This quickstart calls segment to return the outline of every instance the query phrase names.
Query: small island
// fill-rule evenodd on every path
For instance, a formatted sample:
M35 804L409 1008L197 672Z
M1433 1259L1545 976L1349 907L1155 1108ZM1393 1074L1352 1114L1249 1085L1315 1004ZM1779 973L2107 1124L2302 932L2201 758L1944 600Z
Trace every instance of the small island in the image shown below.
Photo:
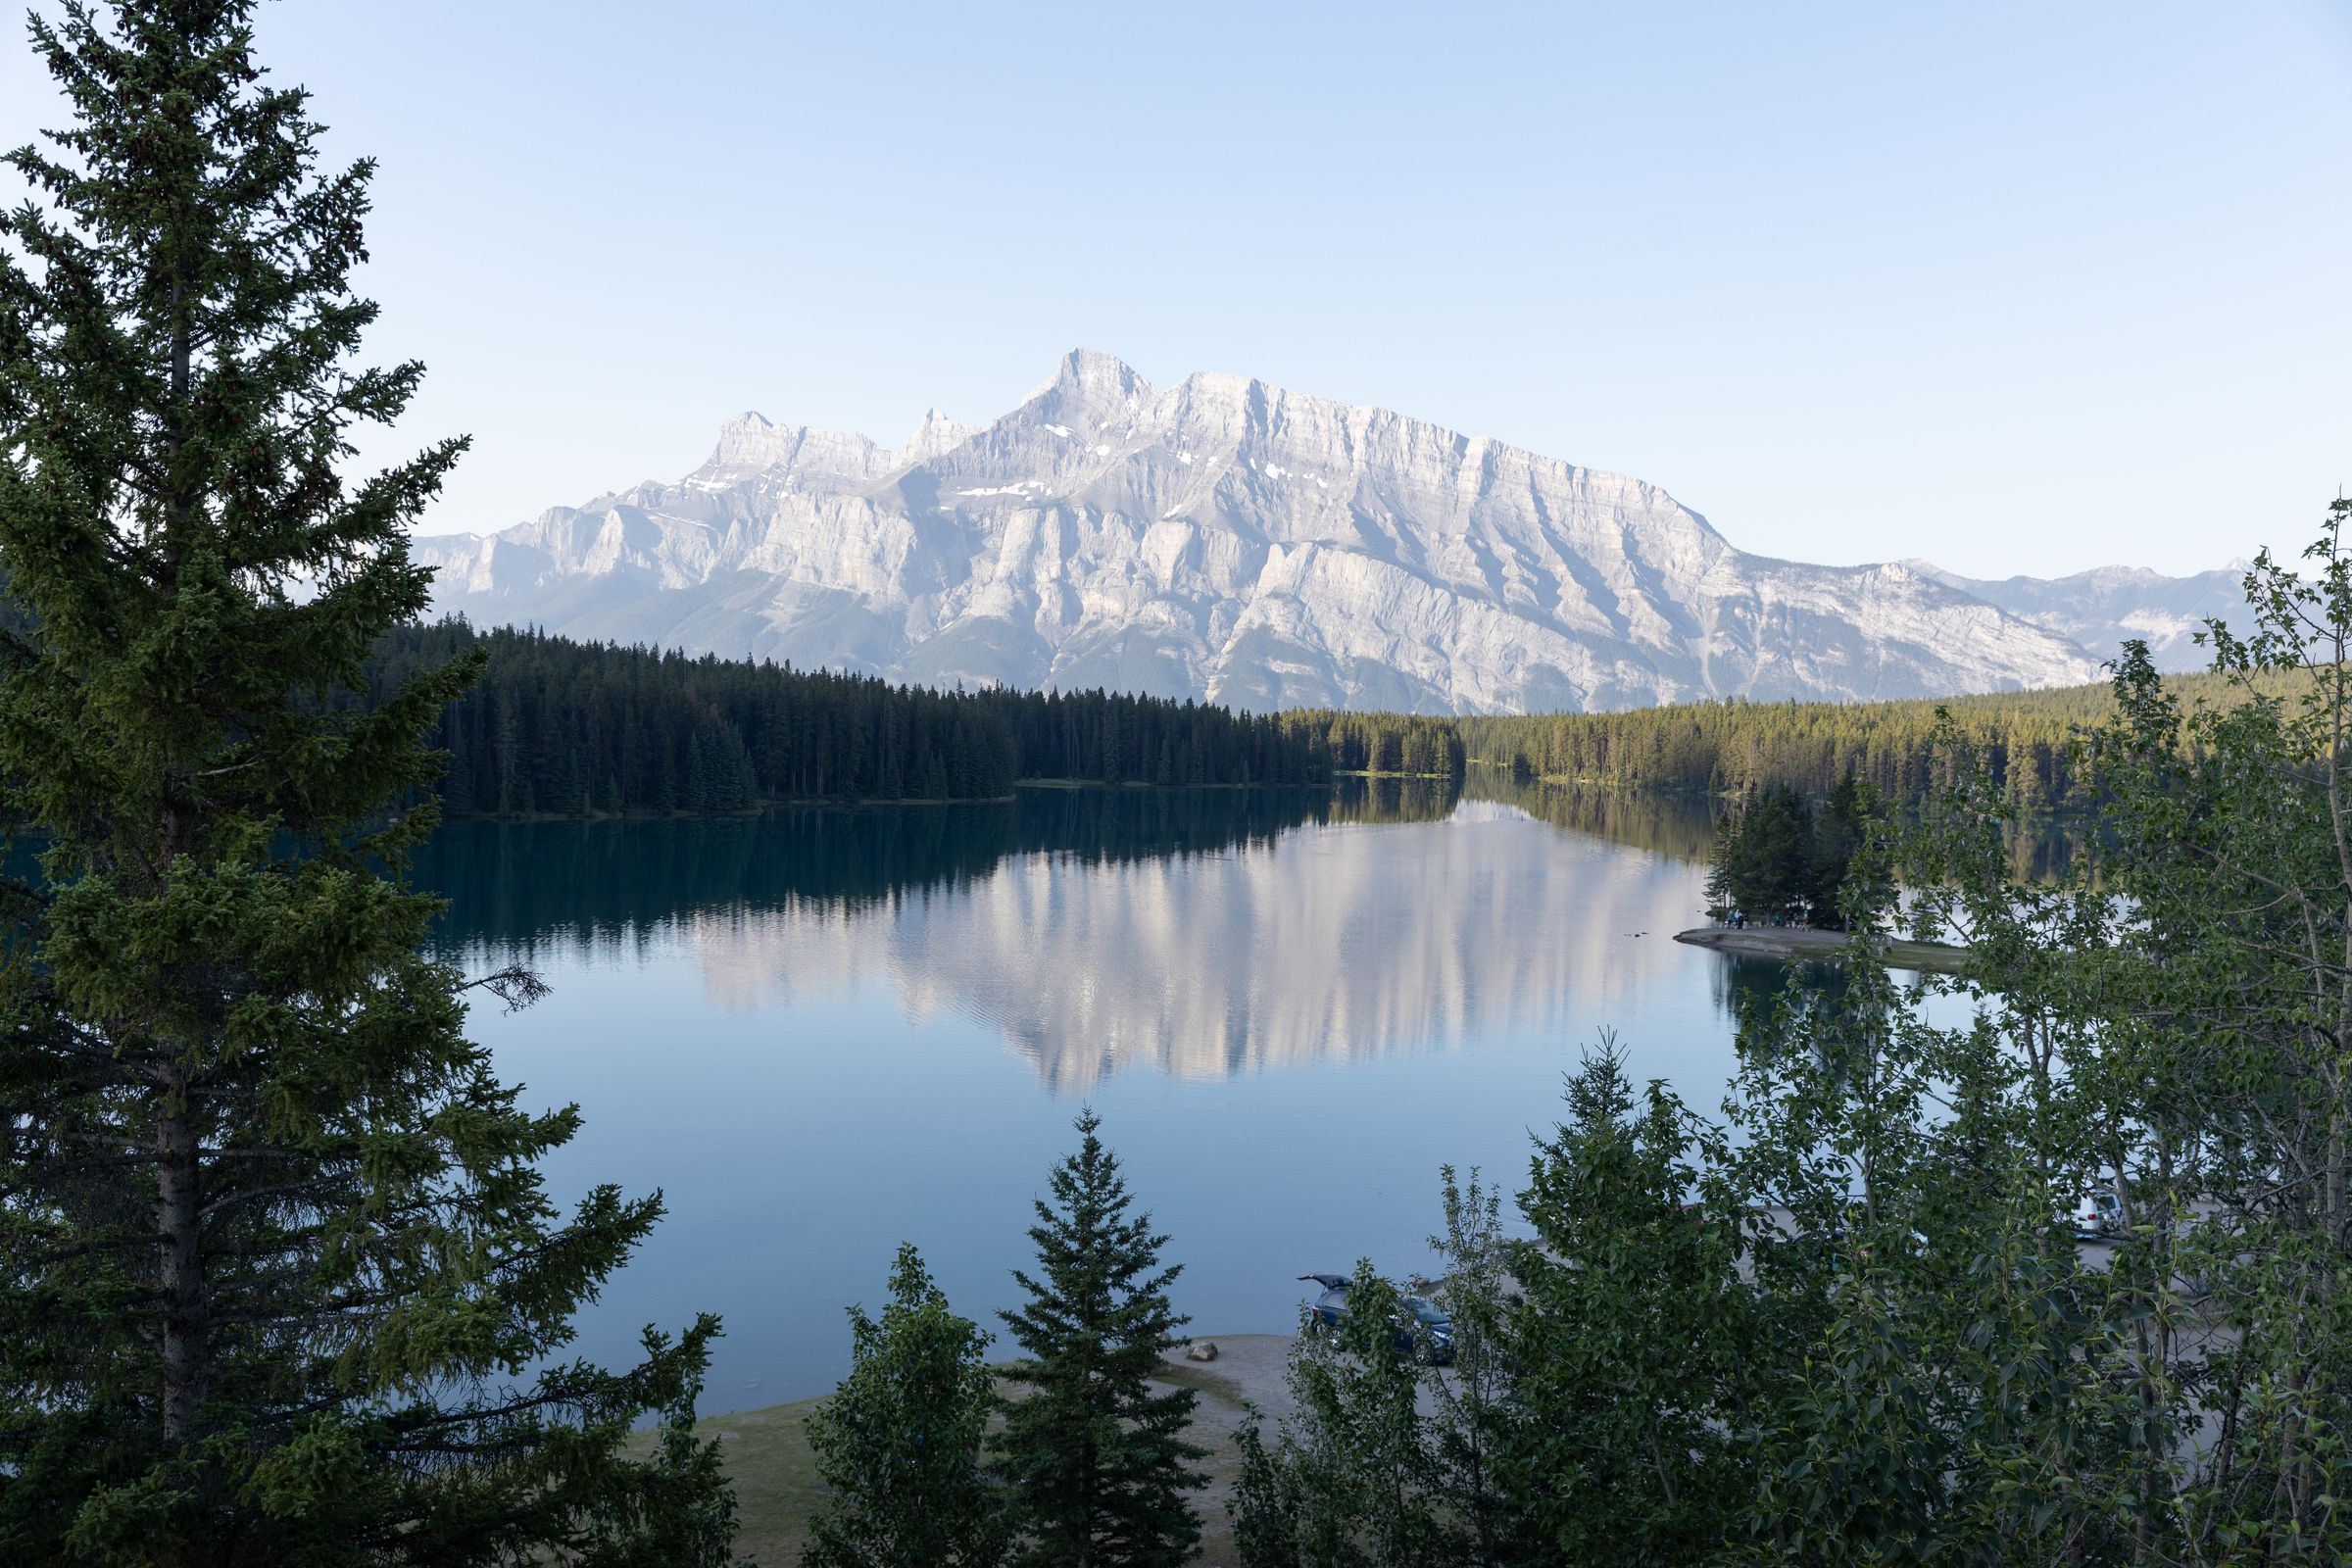
M1849 933L1804 927L1709 926L1677 932L1675 941L1737 956L1790 960L1839 961L1851 938ZM1878 951L1889 968L1937 973L1958 973L1970 955L1966 949L1945 944L1900 939L1881 939Z

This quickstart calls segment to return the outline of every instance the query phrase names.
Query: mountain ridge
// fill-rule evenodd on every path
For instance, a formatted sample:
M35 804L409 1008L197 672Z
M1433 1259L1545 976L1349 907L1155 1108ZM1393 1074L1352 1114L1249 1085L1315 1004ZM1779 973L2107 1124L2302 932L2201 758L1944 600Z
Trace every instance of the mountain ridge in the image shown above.
M1251 377L1201 371L1160 388L1112 356L1077 349L1014 411L977 427L930 411L902 447L744 413L724 422L710 458L676 483L646 481L493 533L418 539L418 555L441 568L437 603L482 621L530 621L570 635L652 642L925 681L1123 689L1258 708L1320 706L1452 711L1580 710L1716 697L1874 698L2060 685L2095 678L2098 661L2061 626L2102 624L2115 594L2077 615L2017 584L1980 584L1915 561L1834 568L1748 555L1660 487L1390 412L1291 392Z

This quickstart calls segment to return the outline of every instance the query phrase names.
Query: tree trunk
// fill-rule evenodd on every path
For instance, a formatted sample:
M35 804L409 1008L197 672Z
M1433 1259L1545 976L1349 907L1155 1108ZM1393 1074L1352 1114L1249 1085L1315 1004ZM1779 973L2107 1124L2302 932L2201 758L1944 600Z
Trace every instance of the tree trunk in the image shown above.
M160 1285L163 1299L162 1353L164 1379L162 1417L166 1441L175 1445L189 1444L196 1437L198 1409L206 1394L210 1365L203 1266L200 1251L201 1201L197 1129L184 1078L175 1071L164 1086L167 1108L158 1125L159 1173L157 1214L161 1252Z

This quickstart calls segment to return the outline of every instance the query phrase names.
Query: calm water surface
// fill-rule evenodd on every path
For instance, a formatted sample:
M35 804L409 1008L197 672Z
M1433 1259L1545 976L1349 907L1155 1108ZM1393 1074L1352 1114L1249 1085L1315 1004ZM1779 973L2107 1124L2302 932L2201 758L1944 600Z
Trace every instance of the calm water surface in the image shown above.
M804 810L740 821L451 826L418 868L454 900L443 940L471 970L525 958L554 989L524 1013L478 1012L474 1026L530 1103L579 1103L585 1131L548 1166L561 1197L604 1181L665 1192L670 1216L581 1320L582 1352L624 1361L645 1322L676 1328L707 1307L727 1323L704 1408L745 1408L822 1392L847 1368L846 1303L878 1304L896 1243L914 1241L959 1309L983 1318L1013 1301L1032 1200L1089 1102L1185 1269L1176 1296L1203 1332L1284 1331L1295 1323L1301 1272L1348 1269L1361 1255L1397 1274L1426 1266L1442 1162L1522 1180L1531 1133L1552 1126L1561 1079L1602 1028L1616 1029L1638 1077L1662 1076L1712 1107L1733 1065L1729 991L1758 975L1669 938L1700 917L1704 809L1522 792L1512 801L1441 799L1388 785L1327 797L1253 791L1034 791L1004 806Z

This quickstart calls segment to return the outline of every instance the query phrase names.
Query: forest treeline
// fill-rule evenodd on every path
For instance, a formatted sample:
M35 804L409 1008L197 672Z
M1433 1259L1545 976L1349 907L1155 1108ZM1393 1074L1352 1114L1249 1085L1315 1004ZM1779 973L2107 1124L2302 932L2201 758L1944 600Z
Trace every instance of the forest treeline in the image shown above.
M1821 797L1850 775L1872 785L1892 803L1914 805L1952 780L1966 756L1982 759L2006 808L2018 812L2085 808L2094 803L2074 737L2113 716L2113 694L2107 683L2036 691L1865 703L1758 703L1737 699L1605 713L1462 717L1450 721L1468 761L1528 776L1639 789L1675 789L1741 796L1774 784ZM2183 706L2225 697L2226 686L2213 676L2173 677ZM1955 727L1951 739L1943 734L1944 711Z
M1004 798L1023 779L1161 785L1322 786L1341 773L1460 780L1472 765L1531 781L1745 796L1770 784L1823 797L1851 775L1906 808L1951 780L1965 754L1983 758L2006 809L2024 815L2094 805L2073 738L2113 711L2106 684L1983 696L1841 704L1730 700L1605 713L1462 716L1301 710L1255 716L1209 704L1100 692L960 691L895 685L881 678L614 645L453 620L400 628L383 639L370 665L367 701L378 701L428 667L479 651L482 677L442 718L433 741L453 756L442 789L444 811L456 817L739 812L792 801L949 801ZM2185 704L2221 690L2209 676L2179 678Z
M440 719L432 743L452 755L440 791L449 816L744 811L784 801L972 800L1004 797L1021 778L1168 785L1322 784L1331 776L1325 730L1202 704L1094 692L942 691L891 684L879 678L588 642L511 628L480 630L453 620L396 629L377 644L365 700L376 704L426 669L480 651L481 677Z
M1455 719L1448 716L1388 712L1359 712L1326 710L1293 710L1275 716L1287 732L1303 736L1328 756L1332 771L1458 780L1465 770L1465 752Z

